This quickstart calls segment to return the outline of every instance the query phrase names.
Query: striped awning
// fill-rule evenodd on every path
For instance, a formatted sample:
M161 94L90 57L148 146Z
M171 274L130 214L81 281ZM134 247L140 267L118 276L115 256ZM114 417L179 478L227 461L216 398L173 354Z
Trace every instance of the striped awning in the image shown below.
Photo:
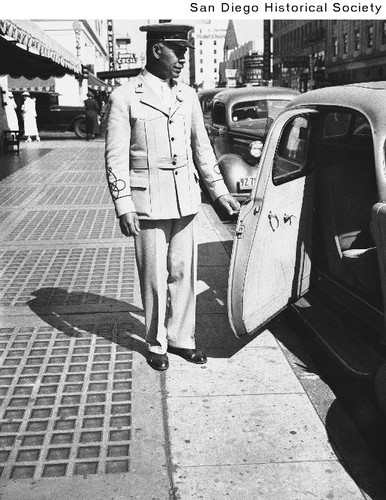
M33 22L26 20L8 20L0 19L0 34L4 37L3 41L8 42L10 55L11 56L16 53L15 49L18 48L20 53L24 48L23 60L29 55L33 63L39 55L42 66L52 62L56 68L55 74L63 73L61 74L70 73L81 74L82 69L80 60L50 37L38 26ZM13 51L11 46L16 43L23 46L23 48L16 46ZM20 67L20 75L23 75L24 68ZM1 72L2 63L0 60L0 74ZM30 72L33 68L27 68Z
M88 73L88 88L94 90L109 92L111 92L112 91L114 87L105 82L92 73Z
M39 78L28 79L24 77L16 78L8 77L8 89L11 91L23 91L38 92L51 93L55 92L55 77L50 77L46 80Z

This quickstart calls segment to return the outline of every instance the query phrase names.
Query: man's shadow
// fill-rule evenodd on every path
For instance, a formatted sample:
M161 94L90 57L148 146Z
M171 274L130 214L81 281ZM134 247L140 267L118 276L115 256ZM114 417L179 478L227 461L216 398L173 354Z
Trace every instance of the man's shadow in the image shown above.
M32 294L33 298L26 303L30 309L45 322L56 330L72 338L94 335L104 338L124 348L133 350L146 357L147 350L145 339L145 328L142 320L143 310L133 305L115 299L84 291L69 291L63 288L46 287L35 290Z

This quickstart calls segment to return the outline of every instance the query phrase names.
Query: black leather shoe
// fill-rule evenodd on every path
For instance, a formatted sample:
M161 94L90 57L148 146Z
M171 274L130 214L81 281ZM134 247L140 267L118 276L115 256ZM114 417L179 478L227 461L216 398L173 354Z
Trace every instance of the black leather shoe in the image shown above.
M150 352L148 352L147 357L147 363L155 370L160 371L164 371L168 369L169 365L169 361L167 355L168 354L161 354Z
M197 364L205 364L207 361L206 355L201 351L196 349L176 348L178 347L169 346L168 348L168 352L175 354L190 362Z

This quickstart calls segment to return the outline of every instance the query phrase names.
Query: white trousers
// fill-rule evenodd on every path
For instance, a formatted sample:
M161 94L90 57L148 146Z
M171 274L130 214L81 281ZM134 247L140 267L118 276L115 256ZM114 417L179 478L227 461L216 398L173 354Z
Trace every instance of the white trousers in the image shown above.
M195 214L178 219L166 220L140 220L141 231L139 236L135 237L136 257L141 289L141 295L145 313L146 339L150 351L161 354L166 353L168 345L183 348L195 348L195 320L196 298L197 246L194 229L194 222Z

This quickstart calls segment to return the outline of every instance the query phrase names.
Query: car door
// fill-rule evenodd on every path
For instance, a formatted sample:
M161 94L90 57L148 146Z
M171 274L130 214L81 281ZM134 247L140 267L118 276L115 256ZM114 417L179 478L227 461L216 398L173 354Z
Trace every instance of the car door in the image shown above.
M276 119L270 131L264 149L257 180L252 196L241 208L233 247L229 274L228 293L228 313L231 326L237 336L253 333L286 306L289 302L298 298L308 289L311 265L310 256L315 153L317 137L319 132L319 113L313 109L297 109L286 111Z

